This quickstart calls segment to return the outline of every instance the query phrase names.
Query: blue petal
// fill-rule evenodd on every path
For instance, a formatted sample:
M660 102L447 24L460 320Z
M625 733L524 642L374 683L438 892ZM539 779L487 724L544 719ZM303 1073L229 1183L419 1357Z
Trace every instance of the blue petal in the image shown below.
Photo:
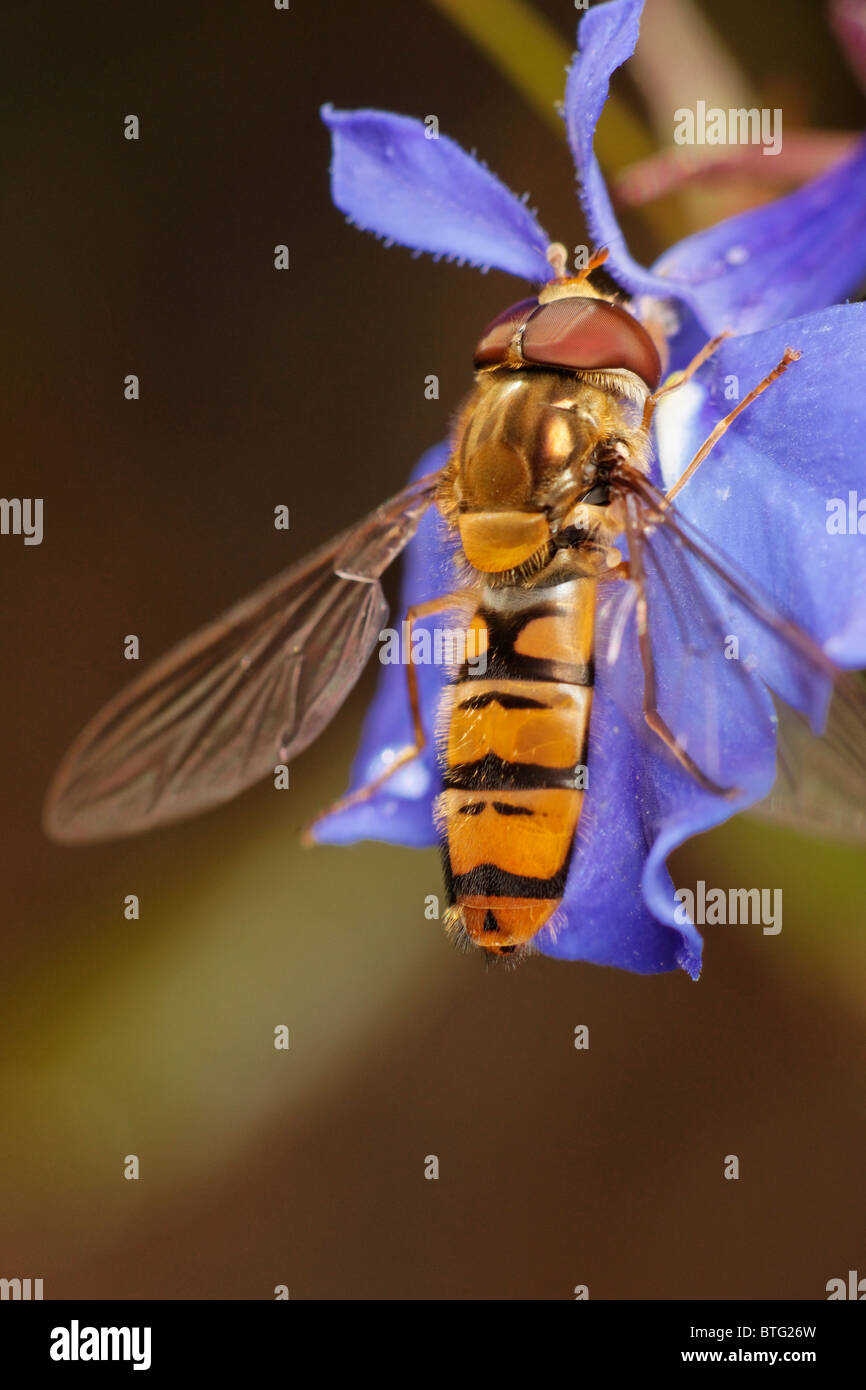
M666 252L654 265L660 293L675 294L690 306L710 336L729 326L742 333L757 330L835 303L856 289L866 272L866 144L863 140L853 154L817 178L776 202L749 210L688 237Z
M678 614L673 608L670 571L663 581L661 574L648 574L648 600L660 711L702 768L722 785L739 788L739 795L731 800L703 788L679 764L647 728L639 708L643 677L633 628L614 667L599 663L601 689L608 691L633 732L639 812L649 848L641 879L644 899L656 919L676 927L675 907L665 860L671 852L688 839L719 824L768 795L775 778L776 715L768 691L733 661L728 660L715 632L702 632L700 612L688 610L687 595L672 593L679 606ZM709 582L700 591L708 609L722 618L726 607L724 593ZM690 649L693 643L703 650L696 662Z
M422 121L375 110L339 111L325 105L321 113L332 134L333 154L331 170L333 202L357 225L384 238L418 250L464 261L481 268L495 267L535 283L545 283L554 273L544 254L550 240L528 208L487 169L446 136L430 139Z
M753 331L837 302L857 287L866 272L866 140L841 163L782 199L738 215L688 237L664 253L649 271L632 259L618 223L593 148L594 131L607 96L610 76L635 50L643 0L611 0L588 11L579 27L580 53L575 57L568 75L565 108L567 128L581 186L581 201L594 244L611 249L607 269L629 292L659 299L676 299L685 310L683 342L672 346L672 367L679 367L699 344L692 329L692 317L709 337L727 327L739 332Z
M694 979L699 976L702 941L694 926L665 926L652 915L643 896L642 879L651 842L642 816L639 794L646 758L644 747L600 681L593 700L588 786L563 900L552 926L545 927L535 941L542 954L622 968L641 973L654 973L683 967ZM663 893L667 915L673 921L673 885L662 864L667 891Z
M367 838L405 846L424 847L438 843L432 816L433 801L441 789L441 775L435 751L435 718L447 672L441 665L416 666L421 700L422 723L429 737L423 754L396 772L371 798L355 806L330 814L317 823L312 833L319 843L346 844ZM374 698L365 719L360 746L353 766L349 789L353 791L378 777L398 751L414 742L405 665L383 664ZM396 631L409 607L450 592L454 588L453 547L448 545L441 518L434 505L424 516L416 534L404 553L404 571L398 610L390 619ZM449 445L443 442L426 452L412 474L412 481L442 468L449 457ZM435 626L442 618L427 619L427 626Z
M569 68L565 97L565 116L568 136L580 182L580 199L592 239L597 247L607 246L610 253L606 268L630 293L669 296L674 292L671 287L636 262L629 253L615 215L594 149L595 129L608 95L610 75L631 56L636 46L643 0L611 0L589 10L581 20L578 33L580 49Z
M843 305L725 343L692 383L669 396L660 406L657 419L660 461L666 485L671 486L718 420L779 361L788 345L803 353L733 424L676 499L675 506L800 624L841 667L866 667L866 546L860 534L836 534L829 528L832 510L848 511L849 493L864 496L866 477L859 446L866 433L866 304ZM765 677L789 702L815 717L815 704L804 689L802 664L765 639L754 624L744 622L747 640L762 660Z
M709 755L703 720L707 711L713 714L712 745L726 784L738 787L740 795L731 801L702 788L673 758L645 724L642 713L643 674L632 615L615 662L607 659L617 608L629 598L625 588L600 604L596 687L593 701L586 798L563 901L554 923L540 933L537 944L542 953L649 973L682 968L694 979L700 973L701 938L693 924L677 919L679 906L666 865L667 855L685 841L767 795L775 776L775 716L769 695L726 661L721 643L703 659L701 674L711 691L708 706L694 681L683 702L684 632L670 606L670 579L648 574L648 598L660 707L704 765ZM683 608L680 615L695 618L688 637L695 638L699 616ZM682 719L673 722L672 707L682 710ZM717 593L717 611L721 614L722 596Z

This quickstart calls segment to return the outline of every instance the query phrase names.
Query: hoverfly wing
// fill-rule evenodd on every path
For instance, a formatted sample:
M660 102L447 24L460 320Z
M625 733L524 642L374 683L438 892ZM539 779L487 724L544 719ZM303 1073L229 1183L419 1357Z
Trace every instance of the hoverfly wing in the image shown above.
M778 725L778 777L770 795L749 810L751 815L779 823L817 838L829 838L855 844L866 843L866 772L862 747L866 732L850 700L836 692L832 697L824 737L816 738L803 718L780 702L776 702ZM860 689L860 699L866 701L862 675L850 678ZM859 738L861 747L860 757L854 752Z
M197 813L231 798L306 748L330 721L356 683L370 655L389 609L378 578L411 539L433 496L439 475L429 475L404 490L359 524L270 581L158 660L90 722L69 750L47 793L43 821L47 835L62 842L89 842L133 833Z
M659 711L676 739L707 777L722 787L731 785L731 770L724 765L724 746L730 747L731 728L725 729L729 710L768 728L778 717L777 780L771 794L753 810L762 816L813 829L820 823L824 834L866 839L866 687L859 675L839 669L819 644L754 581L734 566L642 475L625 466L621 477L629 518L626 538L644 578L649 634L656 670ZM607 598L608 658L613 659L635 602L634 592ZM678 653L672 669L669 653Z

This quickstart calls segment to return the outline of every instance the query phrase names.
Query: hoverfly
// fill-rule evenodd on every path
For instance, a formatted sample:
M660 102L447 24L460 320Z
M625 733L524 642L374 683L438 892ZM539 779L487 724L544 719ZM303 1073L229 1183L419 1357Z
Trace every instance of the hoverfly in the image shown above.
M676 709L663 710L648 596L660 590L691 658L718 651L726 628L706 597L709 581L771 641L838 692L847 765L862 768L865 721L862 693L795 622L716 552L671 503L725 428L800 356L792 349L717 427L667 496L651 479L650 424L659 399L692 377L727 334L713 340L679 376L664 384L658 341L623 304L593 286L588 276L607 258L601 251L579 275L566 275L563 247L549 251L558 275L535 296L508 308L489 325L476 345L474 386L459 415L444 469L417 481L303 562L293 566L157 662L104 709L73 744L48 791L46 831L61 842L97 840L144 830L221 804L307 747L331 720L362 673L388 612L379 577L410 541L428 507L437 508L456 547L455 588L408 612L409 625L434 613L462 612L487 656L483 669L468 663L449 672L438 721L442 790L437 801L452 933L494 957L520 954L555 916L574 850L584 795L596 659L615 660L627 621L635 619L643 689L631 691L644 733L701 788L721 797L737 797L711 756L714 692L683 680L687 701L704 701L708 736L694 752L679 731ZM415 738L378 778L338 805L367 798L435 736L422 721L416 673L410 661L406 680ZM760 677L741 663L735 679L762 689ZM605 611L604 654L598 651L598 614Z

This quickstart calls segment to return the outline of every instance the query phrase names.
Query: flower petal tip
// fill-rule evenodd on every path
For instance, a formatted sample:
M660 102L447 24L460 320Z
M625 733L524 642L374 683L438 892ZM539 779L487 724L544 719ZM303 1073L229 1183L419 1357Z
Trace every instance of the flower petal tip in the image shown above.
M319 111L332 136L333 152L331 175L333 201L354 223L384 239L436 256L453 258L479 268L492 266L535 283L545 283L553 274L545 254L549 239L528 207L479 162L448 137L440 133L434 116L422 120L371 109L344 111L327 104Z

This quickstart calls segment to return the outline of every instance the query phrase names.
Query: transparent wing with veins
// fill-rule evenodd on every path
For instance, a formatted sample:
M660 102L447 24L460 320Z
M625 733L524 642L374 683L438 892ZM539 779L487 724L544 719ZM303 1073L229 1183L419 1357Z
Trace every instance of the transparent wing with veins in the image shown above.
M131 834L199 812L228 800L305 749L331 720L360 676L389 610L378 578L411 539L434 494L439 475L431 475L411 485L356 526L266 584L156 662L96 716L71 747L46 795L44 829L54 840L84 842Z
M735 745L744 720L777 728L777 781L771 795L755 809L757 813L807 830L860 841L866 838L866 685L858 675L839 669L819 644L756 583L724 557L643 475L625 465L617 476L629 511L628 545L643 576L649 642L655 674L657 709L679 745L721 792L733 790L731 769L725 765L725 749ZM635 586L616 585L603 597L601 630L607 635L607 659L613 661L639 606ZM625 695L635 720L640 710L641 693L633 690Z

